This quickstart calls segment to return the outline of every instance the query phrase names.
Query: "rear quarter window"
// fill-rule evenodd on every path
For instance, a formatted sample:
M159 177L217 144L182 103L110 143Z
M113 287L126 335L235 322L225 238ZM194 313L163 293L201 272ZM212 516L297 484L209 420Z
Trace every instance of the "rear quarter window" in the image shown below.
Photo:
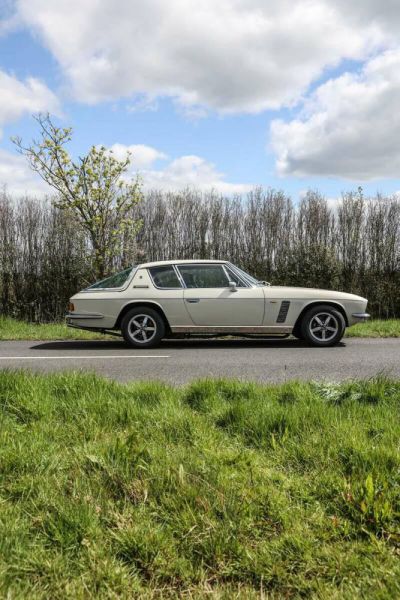
M100 281L95 283L86 289L88 290L97 289L117 289L122 287L127 281L131 274L134 267L130 267L130 268L115 274Z

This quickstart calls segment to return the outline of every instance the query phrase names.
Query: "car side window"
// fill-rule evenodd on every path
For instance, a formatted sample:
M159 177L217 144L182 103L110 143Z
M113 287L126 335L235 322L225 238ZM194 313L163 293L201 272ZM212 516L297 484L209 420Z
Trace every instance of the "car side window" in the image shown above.
M161 288L167 289L180 288L182 287L181 283L173 267L169 265L167 266L163 266L153 267L149 269L150 274L153 281L156 287Z
M180 265L178 268L187 288L224 288L228 287L229 282L225 271L222 265Z

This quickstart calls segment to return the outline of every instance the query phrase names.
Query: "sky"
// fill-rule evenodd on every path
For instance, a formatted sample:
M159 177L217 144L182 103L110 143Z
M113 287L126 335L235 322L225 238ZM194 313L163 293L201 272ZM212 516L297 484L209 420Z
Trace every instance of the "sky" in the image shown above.
M339 198L342 192L362 187L366 195L379 192L388 196L400 191L400 0L217 0L7 0L0 0L0 185L15 195L43 195L50 191L16 151L9 138L18 134L28 143L39 132L32 115L49 112L59 125L74 128L70 150L74 158L85 154L92 144L113 148L115 156L123 158L128 150L132 152L131 176L139 172L146 189L179 190L188 186L229 194L244 193L258 185L284 190L296 200L309 189L317 189L330 199Z

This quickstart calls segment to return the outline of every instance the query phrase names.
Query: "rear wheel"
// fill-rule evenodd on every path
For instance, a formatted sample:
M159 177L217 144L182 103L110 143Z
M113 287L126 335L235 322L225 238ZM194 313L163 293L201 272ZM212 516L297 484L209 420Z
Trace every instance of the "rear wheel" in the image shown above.
M137 307L130 310L123 318L121 324L121 332L126 342L132 346L138 348L151 348L158 345L165 334L165 327L163 319L156 310L146 307Z
M300 333L303 339L313 346L326 347L333 346L339 343L343 336L345 331L346 325L343 315L339 311L328 305L320 305L312 308L307 311L302 319L300 327Z

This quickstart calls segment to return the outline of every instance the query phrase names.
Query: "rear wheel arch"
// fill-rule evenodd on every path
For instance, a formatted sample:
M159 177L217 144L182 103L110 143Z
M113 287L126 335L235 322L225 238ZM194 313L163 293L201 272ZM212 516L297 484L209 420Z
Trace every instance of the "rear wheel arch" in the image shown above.
M338 303L331 301L323 301L317 300L319 301L313 301L304 306L296 321L296 322L293 328L293 335L300 335L300 329L302 320L305 314L312 308L320 306L330 306L335 309L342 314L347 328L349 326L348 319L345 311L342 305Z
M121 310L118 316L114 329L121 329L122 320L127 313L133 308L137 308L141 307L146 308L150 308L154 310L159 313L164 322L165 328L166 333L170 333L171 329L167 318L163 310L160 305L154 302L148 301L133 301L125 305Z

